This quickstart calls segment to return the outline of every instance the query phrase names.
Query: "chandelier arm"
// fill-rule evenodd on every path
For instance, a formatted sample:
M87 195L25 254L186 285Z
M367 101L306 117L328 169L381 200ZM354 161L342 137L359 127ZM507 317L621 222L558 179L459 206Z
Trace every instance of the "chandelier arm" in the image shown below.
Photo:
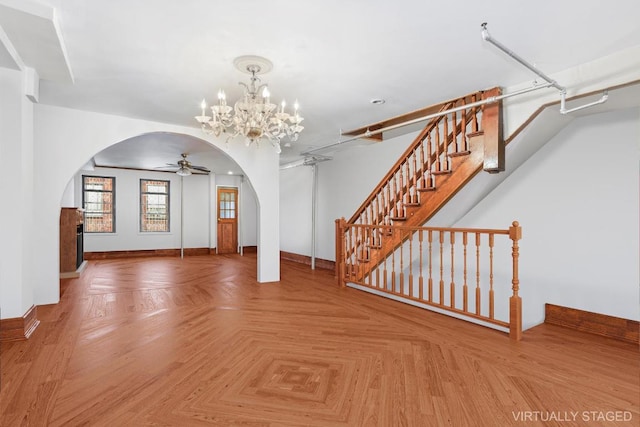
M254 143L258 146L261 139L268 139L279 154L281 150L281 140L286 136L292 141L296 141L300 132L305 128L299 125L303 119L299 116L296 105L294 114L290 115L284 111L285 107L284 101L279 107L271 103L267 83L262 83L258 74L270 71L272 66L270 62L263 58L251 57L239 57L233 62L240 71L250 72L249 83L238 82L244 89L244 95L232 106L227 104L224 92L220 91L218 97L220 103L211 106L212 117L205 116L206 101L201 104L202 116L196 116L196 120L200 123L203 132L207 134L213 134L217 137L222 133L227 133L226 142L228 148L231 140L241 135L245 137L248 146ZM246 62L248 58L253 62Z

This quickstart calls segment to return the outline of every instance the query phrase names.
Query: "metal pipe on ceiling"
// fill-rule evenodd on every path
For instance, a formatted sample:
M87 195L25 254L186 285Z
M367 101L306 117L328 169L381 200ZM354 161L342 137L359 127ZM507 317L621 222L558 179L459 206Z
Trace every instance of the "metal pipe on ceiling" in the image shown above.
M559 91L561 96L560 114L566 114L606 102L608 98L608 92L604 91L602 97L597 101L570 109L566 109L566 88L496 40L490 35L487 29L487 23L486 22L481 25L483 29L482 34L482 39L495 46L516 61L533 72L545 81L542 85L534 82L532 86L524 89L464 105L444 111L432 114L372 131L368 131L361 134L304 152L302 155L306 156L362 138L366 138L381 133L449 114L458 111L499 101L499 100L523 94L544 88L553 87Z
M608 97L608 93L605 89L601 98L596 101L570 109L566 109L566 98L567 92L566 87L562 86L550 77L509 49L490 35L487 29L487 22L481 24L482 29L482 38L496 47L520 64L533 72L552 86L559 90L561 98L559 112L564 115L573 112L601 104L607 101Z
M453 108L414 119L363 133L343 140L307 151L301 154L306 156L319 151L346 143L357 139L369 137L373 135L396 129L402 127L414 124L434 118L439 117L455 112L487 104L496 102L500 100L534 91L552 86L552 83L548 82L543 84L534 84L533 86L513 92L497 96L493 96L485 99Z

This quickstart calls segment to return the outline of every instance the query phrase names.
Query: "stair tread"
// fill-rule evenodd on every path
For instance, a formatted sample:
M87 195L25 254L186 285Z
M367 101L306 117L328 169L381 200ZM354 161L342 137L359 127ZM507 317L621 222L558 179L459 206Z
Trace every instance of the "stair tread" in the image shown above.
M450 169L448 170L434 171L430 172L434 175L438 175L449 174L453 171Z
M436 189L435 185L434 187L430 187L420 188L416 189L420 192L431 191L435 191Z
M469 155L471 152L467 150L468 151L460 151L449 154L449 157L458 157L466 155Z

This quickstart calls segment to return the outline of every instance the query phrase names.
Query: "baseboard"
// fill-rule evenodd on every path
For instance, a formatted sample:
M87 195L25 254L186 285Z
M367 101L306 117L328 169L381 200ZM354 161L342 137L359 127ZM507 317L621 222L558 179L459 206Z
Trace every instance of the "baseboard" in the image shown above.
M545 304L545 323L568 327L579 331L591 333L602 336L636 344L640 344L639 332L640 326L640 322L636 321L602 314L585 311L551 304Z
M22 317L4 319L0 319L0 342L5 342L26 340L31 336L38 326L40 322L37 318L37 308L34 304Z
M84 252L84 260L95 260L114 259L138 257L171 257L180 256L182 250L178 249L156 249L152 250L134 250L118 251L96 252ZM184 248L184 256L210 255L212 251L208 248ZM212 252L215 253L215 248Z
M311 265L311 257L303 255L291 253L290 252L280 251L280 257L281 259L295 262L307 265ZM335 270L335 262L327 260L315 258L315 266L322 269Z
M76 271L68 272L61 272L60 275L60 279L69 279L76 278L80 277L81 273L83 272L87 265L87 261L85 259L77 269Z

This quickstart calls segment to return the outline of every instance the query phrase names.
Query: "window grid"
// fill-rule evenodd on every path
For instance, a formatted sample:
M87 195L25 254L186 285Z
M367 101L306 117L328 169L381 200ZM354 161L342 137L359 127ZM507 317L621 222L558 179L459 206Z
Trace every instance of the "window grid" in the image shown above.
M89 233L115 233L115 177L92 176L82 175L83 189L84 227L84 232Z
M236 208L235 193L221 193L220 196L219 217L222 219L231 219L235 218Z
M170 232L169 219L169 181L140 179L140 232Z

